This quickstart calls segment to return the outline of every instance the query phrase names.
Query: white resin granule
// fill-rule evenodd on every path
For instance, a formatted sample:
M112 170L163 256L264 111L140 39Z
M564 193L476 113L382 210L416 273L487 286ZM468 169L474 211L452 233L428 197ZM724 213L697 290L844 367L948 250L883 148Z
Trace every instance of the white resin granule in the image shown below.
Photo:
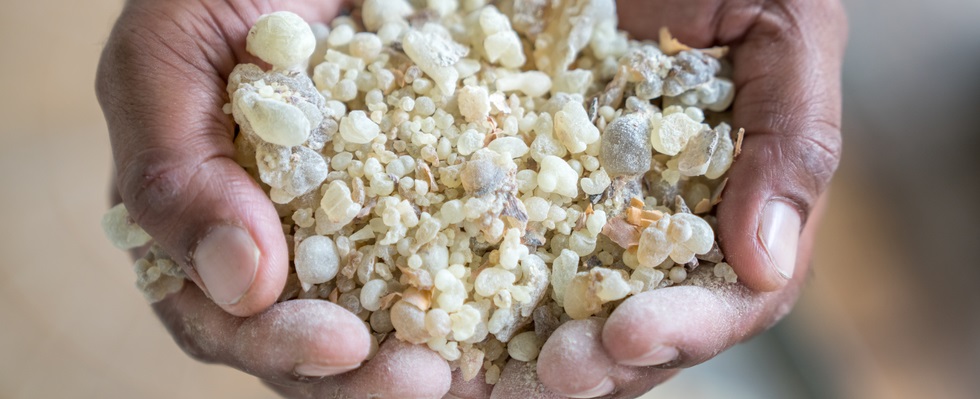
M652 119L651 123L650 132L651 143L654 149L660 153L673 156L678 154L687 144L689 140L693 137L702 129L702 125L692 119L686 114L681 111L661 117L658 116Z
M717 277L722 278L728 283L733 283L737 282L737 276L732 267L727 263L722 262L715 265L713 270L713 274Z
M538 71L529 71L527 72L515 73L502 76L496 80L496 89L505 92L511 92L518 91L530 97L539 97L548 93L552 86L551 79L548 75Z
M549 155L542 159L537 181L538 186L542 191L551 193L552 192L569 197L575 197L578 192L578 175L567 162L557 156Z
M408 1L404 0L365 0L361 9L361 13L364 25L369 31L377 31L387 24L394 22L402 21L414 11Z
M557 138L564 144L568 151L574 154L584 152L587 146L598 141L600 137L599 131L591 122L583 106L579 103L574 101L569 101L562 109L555 114L554 125Z
M527 144L521 139L517 137L501 137L492 141L487 147L488 148L500 154L508 154L513 158L521 158L528 154L529 148Z
M296 272L303 286L304 291L308 291L312 285L326 282L334 278L339 270L340 260L334 241L324 236L311 236L302 241L296 248L295 261Z
M509 355L516 360L524 362L532 361L536 359L540 351L542 344L541 340L534 331L528 331L517 335L508 342L507 349Z
M403 38L402 45L406 54L417 64L419 68L432 78L437 87L445 94L450 95L454 94L459 77L459 73L453 66L464 56L469 53L467 48L449 38L437 33L416 30L412 29Z
M603 302L608 302L618 300L626 297L630 292L630 287L623 274L616 270L612 270L604 268L596 268L595 271L600 272L602 277L598 284L598 289L595 295Z
M113 245L120 249L125 250L142 246L148 244L151 238L130 216L127 209L124 204L121 203L116 205L104 214L101 222L103 230Z
M579 263L580 258L578 254L565 248L554 261L552 265L552 277L551 281L553 296L556 302L563 303L565 291L569 283L578 271Z
M499 292L513 285L516 280L516 276L511 272L502 268L491 267L484 270L478 275L474 283L474 288L477 294L486 297L491 297Z
M324 212L327 220L322 222L328 222L337 229L346 225L351 222L356 215L360 212L361 206L353 201L351 197L351 191L343 181L334 181L329 184L323 196L320 205Z
M279 69L287 69L302 66L313 53L316 46L316 39L310 26L299 16L290 12L281 11L261 16L249 31L246 40L246 50L257 57Z
M232 105L239 107L255 133L261 138L267 142L289 147L301 144L309 138L311 127L310 121L301 109L291 104L286 103L280 100L265 98L250 92L239 99Z
M468 122L473 122L484 121L490 113L489 93L485 87L465 86L459 90L457 97L460 112Z
M351 111L348 115L341 119L340 124L340 134L346 141L357 144L365 144L370 142L381 133L379 125L367 117L363 111Z

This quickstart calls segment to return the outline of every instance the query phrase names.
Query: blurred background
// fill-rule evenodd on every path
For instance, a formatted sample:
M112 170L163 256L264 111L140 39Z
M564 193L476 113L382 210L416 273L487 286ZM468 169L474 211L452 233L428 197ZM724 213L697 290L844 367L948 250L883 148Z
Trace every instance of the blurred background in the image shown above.
M980 390L980 263L971 251L978 250L980 172L980 2L964 0L844 0L850 15L851 38L844 71L844 158L831 190L831 203L816 250L813 278L793 313L771 331L681 375L650 394L648 398L970 398ZM105 208L111 159L105 125L92 90L98 54L123 1L119 0L65 1L5 1L0 16L0 53L4 54L0 105L0 207L0 398L269 398L275 396L250 376L224 367L199 364L186 357L172 342L135 288L129 259L104 239L98 222Z

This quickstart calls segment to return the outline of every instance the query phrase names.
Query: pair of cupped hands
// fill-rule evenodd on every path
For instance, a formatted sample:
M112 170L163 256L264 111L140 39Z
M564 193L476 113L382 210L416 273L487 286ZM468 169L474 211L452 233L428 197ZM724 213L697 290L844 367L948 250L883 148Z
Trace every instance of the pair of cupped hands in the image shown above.
M562 325L543 346L535 367L511 359L496 386L485 385L483 375L466 382L439 356L430 350L388 338L372 360L364 362L370 347L369 332L357 317L329 301L299 300L275 303L287 279L287 248L277 213L260 187L234 162L233 120L221 111L226 100L224 81L237 63L258 61L245 52L245 35L260 15L281 10L293 11L311 22L329 22L346 5L334 0L129 0L105 45L97 76L97 94L110 130L119 196L137 222L180 264L194 283L152 306L181 349L197 360L227 364L260 378L286 397L402 398L637 397L687 367L698 364L771 326L790 310L808 273L815 230L823 208L823 194L840 158L840 71L846 35L846 21L839 0L639 0L618 2L620 26L639 38L655 38L659 28L666 25L683 43L696 47L729 45L736 88L733 125L747 130L741 152L730 171L730 179L717 213L720 245L742 284L724 287L674 286L629 297L606 319L575 320Z

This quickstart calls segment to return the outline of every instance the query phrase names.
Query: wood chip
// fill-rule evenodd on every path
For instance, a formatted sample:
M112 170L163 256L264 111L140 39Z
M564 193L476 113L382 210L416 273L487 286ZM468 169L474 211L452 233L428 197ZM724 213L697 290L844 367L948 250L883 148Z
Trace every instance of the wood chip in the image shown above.
M730 50L728 46L718 46L714 47L705 49L701 49L700 51L714 58L718 59L722 58L726 56Z
M657 210L641 210L641 219L644 220L657 221L664 217L664 213Z
M744 128L740 128L737 134L737 135L734 152L734 157L738 157L742 150L741 150L744 138L745 130Z
M594 97L589 101L588 114L591 123L596 124L598 117L598 107L599 109L598 101L598 97Z
M712 208L712 204L708 198L703 199L695 205L694 212L696 214L703 214L709 212Z
M381 305L380 309L388 309L398 300L402 297L402 292L395 292L384 296L380 300Z
M359 204L363 207L365 203L366 195L364 184L362 179L358 178L352 178L351 196L353 201Z
M671 34L668 27L664 26L659 30L659 43L660 49L665 55L673 56L683 51L694 50L698 51L715 58L723 58L729 51L729 46L720 46L702 49L696 49L681 43L675 38Z
M542 233L537 229L542 228L539 223L533 223L535 227L531 227L527 228L524 235L521 240L521 243L528 246L532 248L543 246L546 241L546 239Z
M587 214L583 213L581 213L577 219L574 227L573 228L574 231L579 231L585 228L587 219Z
M728 179L726 176L721 182L718 186L716 186L712 194L710 206L715 206L719 204L722 200L722 195L727 185Z
M690 209L687 205L683 198L678 194L674 199L674 213L692 213Z
M507 228L517 228L522 231L526 230L528 219L526 209L522 201L514 195L506 192L503 208L500 214L502 220L504 221Z
M424 291L431 290L434 286L434 282L430 273L424 269L413 269L406 267L398 266L398 268L402 273L402 278L407 284Z
M358 267L364 260L363 254L359 251L353 251L348 258L348 262L344 265L340 271L340 274L348 278L348 279L352 279L356 273Z
M421 159L417 159L416 164L416 177L420 180L426 181L429 185L429 192L438 192L439 187L433 173L432 173L431 169L427 163Z
M628 71L626 66L621 66L611 82L608 83L604 90L597 99L599 107L608 106L617 109L621 107L627 82Z
M622 218L617 217L609 220L603 228L602 234L606 236L612 241L621 247L627 249L638 245L641 233L641 229L633 225L628 223Z
M354 218L359 219L369 216L378 202L378 197L372 197L362 208L359 212Z
M432 292L427 290L423 291L420 291L414 288L408 287L402 294L402 300L403 300L411 304L424 311L430 309Z
M395 82L398 87L398 88L402 88L406 85L405 78L405 72L399 69L393 68L389 70L394 74L395 78Z
M662 26L659 31L659 39L658 43L661 51L668 56L673 56L683 51L691 50L692 48L679 42L677 39L672 36L667 26Z
M632 225L639 225L642 220L642 209L632 206L627 208L626 213L626 217L625 221Z

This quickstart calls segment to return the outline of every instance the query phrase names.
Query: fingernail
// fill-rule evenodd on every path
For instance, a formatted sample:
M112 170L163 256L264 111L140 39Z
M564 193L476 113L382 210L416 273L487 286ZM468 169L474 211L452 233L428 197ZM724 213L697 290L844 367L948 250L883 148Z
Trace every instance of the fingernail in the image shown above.
M800 215L796 208L782 200L772 200L766 206L758 233L770 260L771 265L784 278L789 279L793 276L796 260L798 241L800 233L801 221Z
M632 366L651 366L660 365L672 361L678 357L679 353L676 348L668 346L659 346L645 354L633 359L628 359L618 362L621 364Z
M311 363L298 364L294 370L296 374L307 377L322 377L336 375L355 369L360 366L360 363L351 365L341 366L333 366Z
M611 379L606 376L597 386L593 388L576 394L567 395L571 398L592 398L607 395L613 392L615 385Z
M214 228L208 234L198 245L193 255L194 266L212 300L219 305L232 305L238 303L251 286L256 274L260 252L248 232L239 227L226 225Z

